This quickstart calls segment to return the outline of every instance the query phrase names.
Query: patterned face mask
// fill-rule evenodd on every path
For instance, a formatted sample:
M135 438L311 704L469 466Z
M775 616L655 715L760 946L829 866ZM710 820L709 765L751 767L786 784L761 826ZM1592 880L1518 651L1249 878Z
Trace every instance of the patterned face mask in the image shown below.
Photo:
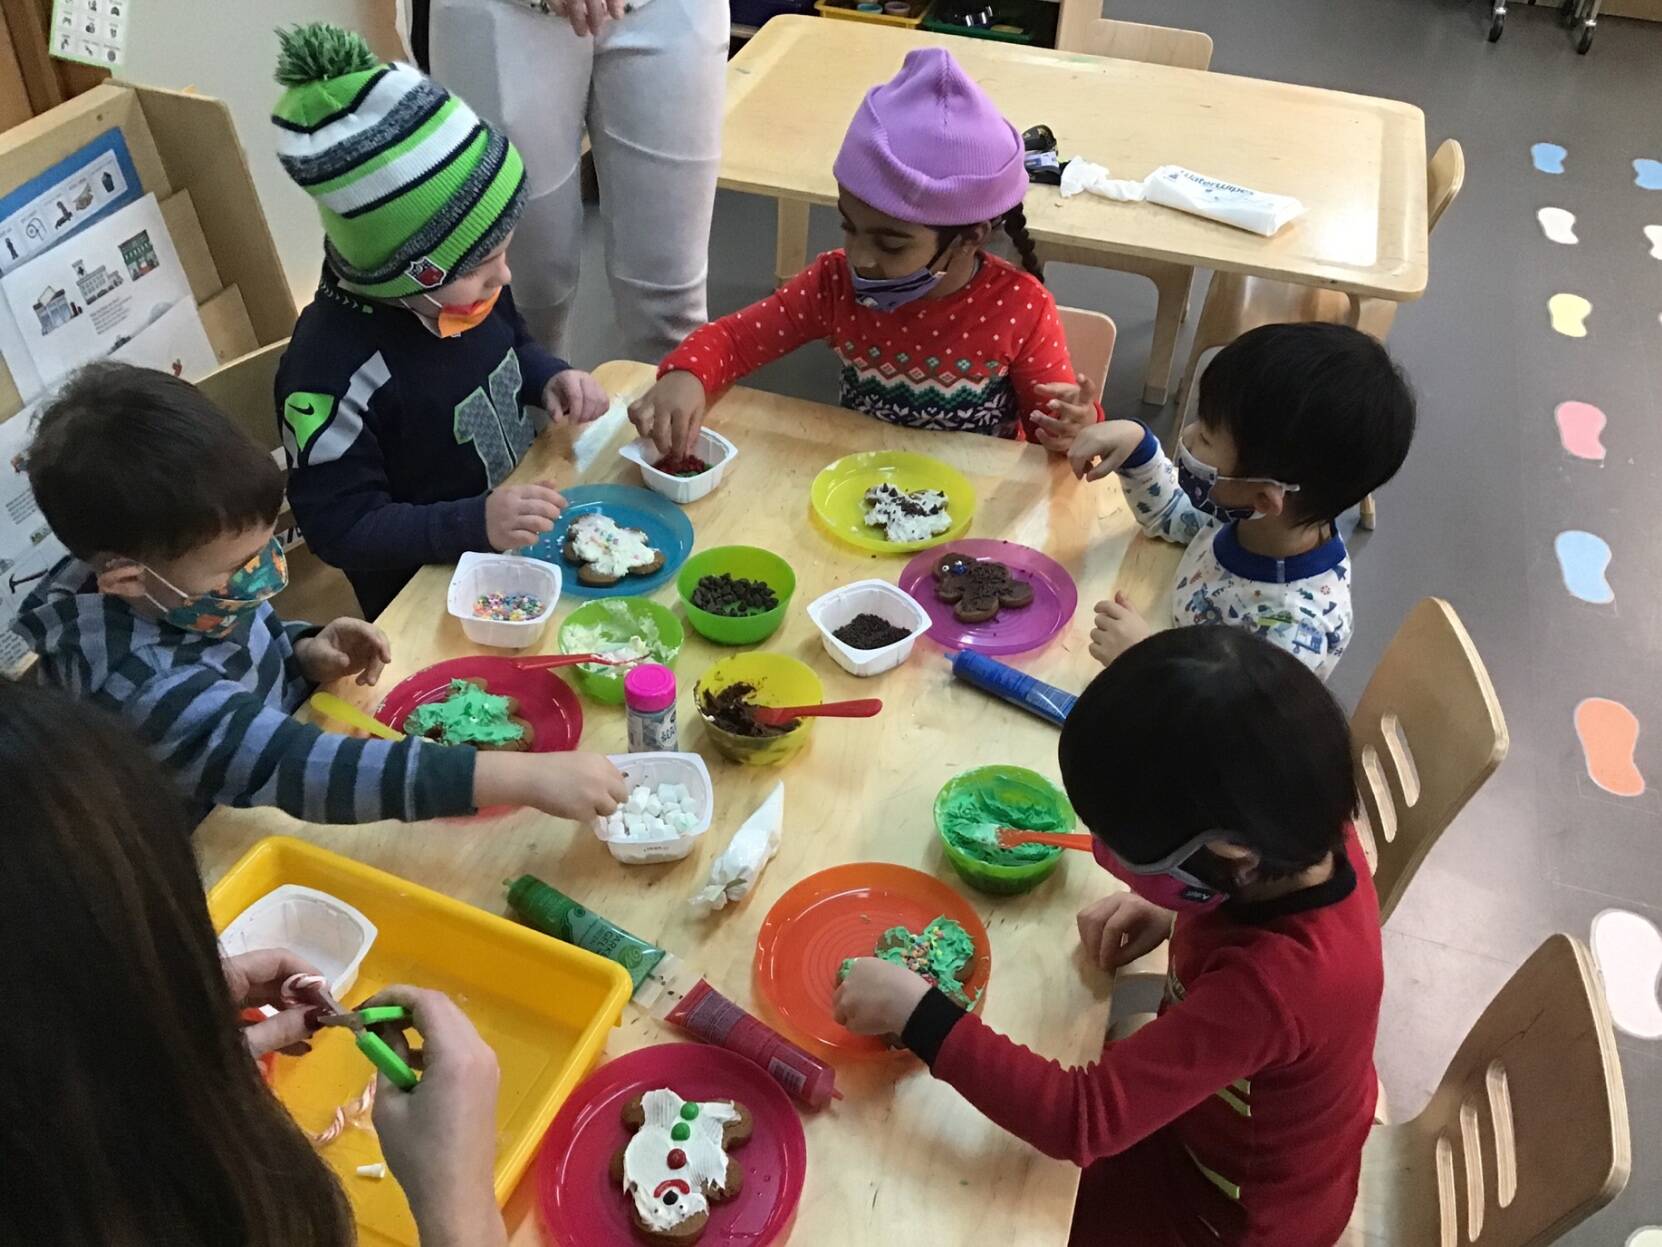
M1227 893L1213 887L1182 867L1181 863L1199 849L1205 838L1198 838L1171 858L1147 868L1133 868L1098 839L1093 837L1092 850L1097 863L1144 900L1167 910L1197 912L1213 908L1227 899Z
M1261 514L1251 507L1224 507L1213 498L1215 487L1221 482L1260 484L1279 486L1285 494L1297 492L1300 486L1262 477L1237 477L1221 475L1216 468L1196 456L1180 438L1177 447L1179 486L1195 508L1225 521L1232 521L1259 518Z
M285 588L288 582L286 557L279 542L274 536L262 550L229 577L223 592L192 596L179 589L153 569L145 565L144 570L185 601L168 609L147 592L146 597L161 611L163 620L179 628L218 638L228 635L242 618Z

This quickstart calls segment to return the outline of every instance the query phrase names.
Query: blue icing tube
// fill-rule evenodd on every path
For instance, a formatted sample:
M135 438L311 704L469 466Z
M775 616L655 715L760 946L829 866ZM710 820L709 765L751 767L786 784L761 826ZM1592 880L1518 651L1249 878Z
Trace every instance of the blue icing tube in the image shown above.
M1007 665L968 649L957 652L952 659L952 669L955 677L1057 725L1061 726L1077 701L1076 696Z

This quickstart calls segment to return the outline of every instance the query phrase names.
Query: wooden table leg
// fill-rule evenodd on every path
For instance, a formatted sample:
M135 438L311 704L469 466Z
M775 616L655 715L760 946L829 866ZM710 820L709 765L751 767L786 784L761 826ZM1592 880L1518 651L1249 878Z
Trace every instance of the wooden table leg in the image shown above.
M1148 272L1157 289L1157 308L1145 378L1144 403L1164 406L1171 384L1171 375L1180 329L1187 315L1193 275L1192 269L1172 265L1168 271L1157 276Z
M809 217L809 205L805 202L780 198L778 202L776 250L776 285L782 285L806 267Z

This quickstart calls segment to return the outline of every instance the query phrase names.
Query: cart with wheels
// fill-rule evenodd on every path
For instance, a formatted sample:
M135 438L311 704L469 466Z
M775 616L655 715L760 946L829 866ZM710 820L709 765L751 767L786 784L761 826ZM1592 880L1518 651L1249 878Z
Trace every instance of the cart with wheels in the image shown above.
M1591 47L1598 20L1602 0L1562 0L1560 8L1560 19L1565 26L1574 29L1575 48L1579 54L1586 54Z

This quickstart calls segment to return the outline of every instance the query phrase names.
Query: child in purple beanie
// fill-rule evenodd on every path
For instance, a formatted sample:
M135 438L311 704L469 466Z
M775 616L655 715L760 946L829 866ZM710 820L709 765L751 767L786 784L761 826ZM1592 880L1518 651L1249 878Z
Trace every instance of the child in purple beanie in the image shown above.
M1054 300L1046 288L1021 207L1028 183L1020 134L944 48L910 51L896 77L866 93L834 163L846 247L823 255L771 296L695 331L661 363L657 384L630 408L631 420L668 455L688 452L711 398L752 371L812 340L824 340L841 358L841 405L903 426L1032 439L1035 412L1082 425L1102 418L1091 383L1075 374ZM1023 259L1024 272L980 249L994 229L1005 229Z

